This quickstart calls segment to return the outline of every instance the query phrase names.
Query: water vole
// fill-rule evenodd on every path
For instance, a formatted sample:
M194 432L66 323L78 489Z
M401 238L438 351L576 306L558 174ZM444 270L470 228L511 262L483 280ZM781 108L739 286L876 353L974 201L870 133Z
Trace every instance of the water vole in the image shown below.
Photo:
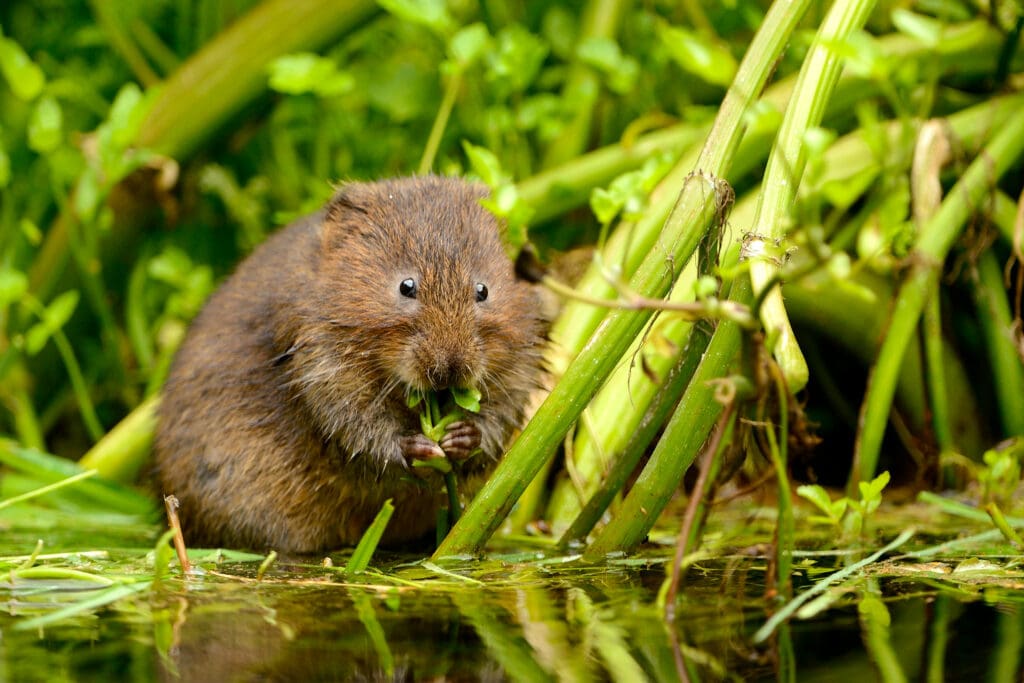
M345 185L323 210L277 232L247 258L211 298L192 325L172 367L161 404L155 446L157 481L162 493L177 495L186 539L191 544L312 552L355 543L386 499L393 497L396 509L383 541L392 543L417 538L432 529L443 492L438 476L420 483L410 474L409 459L445 453L457 460L479 447L483 451L463 464L468 476L486 471L500 456L511 431L521 423L528 394L537 387L543 329L538 298L532 286L517 279L501 243L497 221L478 203L485 190L455 178L423 177ZM453 426L437 445L420 434L418 414L406 405L410 391L475 386L482 394L480 412Z

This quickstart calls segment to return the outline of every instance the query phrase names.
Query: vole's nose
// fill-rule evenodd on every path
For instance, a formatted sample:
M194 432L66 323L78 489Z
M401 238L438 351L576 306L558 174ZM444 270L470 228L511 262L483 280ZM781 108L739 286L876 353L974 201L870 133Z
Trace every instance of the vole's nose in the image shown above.
M471 378L471 373L465 355L459 351L453 351L447 353L439 354L432 365L426 369L426 378L432 389L436 391L455 387L468 385Z

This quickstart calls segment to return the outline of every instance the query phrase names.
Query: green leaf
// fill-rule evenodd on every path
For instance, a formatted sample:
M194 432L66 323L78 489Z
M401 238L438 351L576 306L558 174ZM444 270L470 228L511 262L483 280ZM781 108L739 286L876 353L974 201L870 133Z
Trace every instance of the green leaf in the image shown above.
M796 490L797 494L815 505L823 512L831 517L832 501L829 495L825 489L819 485L800 485Z
M508 180L496 155L486 148L475 145L467 141L463 141L463 147L474 173L489 187L494 188Z
M312 93L323 96L332 96L342 94L354 89L355 79L351 74L339 70L334 61L313 53L298 53L279 57L268 65L269 87L281 93L296 95L306 93Z
M606 75L609 88L615 92L623 94L632 90L639 72L639 65L635 59L622 53L619 45L615 40L605 37L590 37L583 41L577 48L577 56L585 63L593 67Z
M124 150L135 140L149 109L148 102L136 83L128 83L119 90L113 102L105 125L109 133L109 143L117 150Z
M155 546L153 556L153 561L154 575L153 580L155 584L159 584L168 573L170 562L175 555L175 548L170 544L176 532L172 529L167 529L158 540Z
M0 310L4 309L11 304L20 300L28 288L28 280L25 274L9 267L5 267L0 270Z
M45 77L40 67L33 62L18 43L6 37L0 37L0 70L3 74L15 96L24 101L30 101L36 98L42 91L45 84Z
M358 574L366 570L394 511L393 501L389 498L385 502L373 521L361 538L347 564L345 570L349 574Z
M448 12L445 0L376 0L380 6L393 15L405 21L425 26L439 35L447 35L454 29L455 21Z
M890 481L890 475L888 471L884 471L876 477L870 482L859 482L858 486L862 500L866 502L881 501L881 494Z
M462 408L472 413L479 413L480 409L480 400L482 396L480 390L474 387L456 388L450 390L455 403Z
M453 62L463 69L478 61L481 57L492 45L492 38L486 26L482 23L475 23L458 30L448 43L448 52Z
M737 61L727 48L696 33L666 24L659 24L658 34L662 43L668 50L673 61L684 70L695 75L712 84L728 87L732 82L738 67Z
M942 36L944 24L936 19L915 13L903 8L895 8L891 14L891 19L895 27L901 32L917 40L928 47L937 47Z
M59 147L63 139L63 119L61 107L55 98L47 95L39 100L33 110L28 126L28 143L30 148L39 153L44 154L51 152Z
M525 91L537 76L548 51L547 45L540 39L517 23L501 30L496 37L496 48L487 52L487 79L505 96Z
M75 290L69 290L55 298L43 312L40 322L31 327L25 335L25 350L30 355L35 355L43 348L53 333L62 328L70 318L76 308L79 298L79 293Z

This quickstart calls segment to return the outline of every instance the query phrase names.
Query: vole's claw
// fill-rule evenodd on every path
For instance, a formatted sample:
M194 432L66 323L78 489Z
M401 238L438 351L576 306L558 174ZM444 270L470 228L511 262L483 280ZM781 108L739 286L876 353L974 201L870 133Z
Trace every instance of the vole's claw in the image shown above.
M441 458L445 457L445 452L439 445L421 433L400 438L403 453L408 460L421 459Z
M481 444L482 436L480 430L475 424L465 421L456 421L448 426L444 435L438 445L451 460L461 461L467 459Z

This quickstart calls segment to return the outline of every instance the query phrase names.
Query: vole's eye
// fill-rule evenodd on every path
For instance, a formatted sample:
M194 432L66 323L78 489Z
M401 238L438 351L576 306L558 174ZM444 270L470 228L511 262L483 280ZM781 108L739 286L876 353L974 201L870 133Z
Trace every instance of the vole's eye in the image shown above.
M399 285L399 291L402 296L409 298L416 298L417 294L417 290L416 281L410 277L402 281Z
M476 301L478 302L482 302L486 300L488 296L488 290L486 286L482 283L478 283L475 285Z

